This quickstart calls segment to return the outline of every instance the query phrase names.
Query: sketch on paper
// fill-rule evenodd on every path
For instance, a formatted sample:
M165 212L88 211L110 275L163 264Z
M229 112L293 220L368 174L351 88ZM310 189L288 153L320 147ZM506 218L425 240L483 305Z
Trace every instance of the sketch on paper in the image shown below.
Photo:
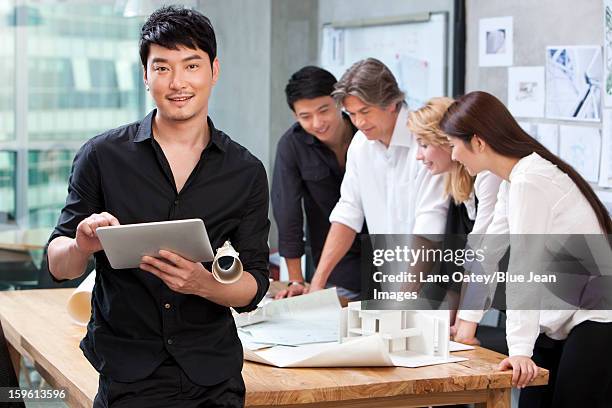
M504 54L506 51L506 30L502 28L498 29L495 29L491 31L486 31L486 54Z
M604 109L602 117L602 146L601 155L600 176L599 185L602 187L612 187L612 109Z
M550 118L591 121L599 121L601 116L601 103L602 63L601 46L555 46L546 48L546 116Z
M508 66L512 65L513 57L513 17L500 17L496 18L481 19L479 25L479 62L480 66Z
M536 125L536 131L535 138L543 145L555 155L559 155L559 129L557 124L552 124L540 123Z
M338 29L328 25L323 27L323 36L321 58L321 62L322 66L331 67L342 67L345 63L345 46L344 35L345 33L343 29Z
M532 134L532 128L531 130L532 125L530 122L524 121L517 121L518 125L528 134L531 136Z
M508 108L515 117L544 117L545 96L544 82L544 67L512 67L508 69Z
M604 0L604 44L604 105L607 107L612 107L612 0Z
M589 182L598 183L600 160L601 138L599 129L592 127L562 125L559 127L560 145L560 157L571 165Z

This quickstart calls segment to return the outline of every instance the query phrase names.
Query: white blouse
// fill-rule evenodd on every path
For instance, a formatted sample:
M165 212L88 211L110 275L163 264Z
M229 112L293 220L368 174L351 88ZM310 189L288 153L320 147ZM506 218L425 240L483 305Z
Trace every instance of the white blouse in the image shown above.
M509 181L503 181L500 187L493 221L487 230L487 234L600 234L604 233L590 204L569 176L560 170L557 166L535 153L518 160L509 176ZM612 322L612 311L606 310L507 310L506 332L510 356L519 355L531 357L536 339L541 332L553 339L560 340L566 338L573 327L585 321ZM459 317L463 318L461 311Z
M493 219L495 206L499 189L502 179L496 175L488 171L483 171L476 176L474 184L474 190L469 199L463 204L465 205L470 219L475 221L471 234L485 234L489 225ZM476 197L478 200L478 206L476 206Z

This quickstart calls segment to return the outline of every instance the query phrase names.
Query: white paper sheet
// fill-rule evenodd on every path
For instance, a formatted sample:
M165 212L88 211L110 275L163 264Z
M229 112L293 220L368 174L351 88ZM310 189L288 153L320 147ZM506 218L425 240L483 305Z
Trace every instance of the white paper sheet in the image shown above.
M450 341L449 348L450 352L467 351L475 349L475 347L461 343Z
M598 180L600 159L601 141L600 133L598 128L580 126L560 125L560 157L571 165L588 181L596 183Z
M536 67L512 67L508 68L508 107L511 113L516 117L543 117L545 104L545 87L544 66L538 66Z
M603 119L602 124L602 146L601 157L600 174L599 185L602 187L612 187L612 109L604 109L602 116Z
M331 288L305 295L288 298L268 303L261 308L266 320L259 323L241 327L240 331L250 334L253 342L260 343L292 345L299 345L313 343L333 342L339 340L339 330L341 306L339 302L335 288Z
M91 315L91 298L93 289L95 282L96 272L94 269L81 283L75 290L70 297L67 304L67 310L74 323L82 326L86 326L90 319Z
M551 46L546 48L546 117L550 118L570 120L599 121L601 116L601 88L603 69L601 46Z
M604 0L603 20L604 36L603 34L604 54L604 85L603 89L604 93L604 105L607 107L612 107L612 0Z
M245 350L245 359L279 367L352 367L385 366L416 367L468 360L464 358L452 356L447 358L426 356L416 353L386 353L383 340L377 335L358 338L344 343L336 343L314 344L297 347L289 347L279 346L257 351Z
M555 155L559 155L559 129L557 124L549 124L541 123L536 125L536 139L541 143Z
M504 17L481 19L479 23L479 65L483 67L490 66L511 66L513 63L513 18L511 17Z

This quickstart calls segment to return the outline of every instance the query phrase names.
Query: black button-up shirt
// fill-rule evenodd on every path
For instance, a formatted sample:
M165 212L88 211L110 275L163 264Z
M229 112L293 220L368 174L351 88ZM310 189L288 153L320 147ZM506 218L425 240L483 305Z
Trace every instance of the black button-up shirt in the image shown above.
M288 258L300 258L304 253L304 222L302 208L302 199L307 222L306 227L314 261L318 264L330 226L329 217L340 197L340 188L345 170L341 168L335 155L327 146L302 128L298 123L294 123L281 138L278 143L274 169L271 195L274 215L279 231L279 255ZM350 249L333 270L328 280L331 284L359 292L361 287L360 264L360 238L358 235ZM344 120L350 124L354 134L358 131L344 114Z
M106 132L88 141L76 154L70 179L67 200L50 240L60 236L74 237L78 223L91 214L107 211L124 224L195 218L204 220L213 249L220 248L228 238L239 253L245 270L252 274L257 281L258 292L250 304L236 310L240 312L254 309L269 287L268 264L269 250L267 242L269 229L267 176L261 162L208 121L211 139L182 190L178 194L169 164L160 146L152 136L152 121L156 111L152 112L141 121ZM139 269L112 270L104 251L95 253L97 275L92 297L92 318L80 346L86 357L98 371L117 381L129 382L145 378L171 355L192 380L201 385L213 385L240 373L243 360L242 349L230 309L198 296L175 293L155 276ZM204 264L210 271L210 263Z

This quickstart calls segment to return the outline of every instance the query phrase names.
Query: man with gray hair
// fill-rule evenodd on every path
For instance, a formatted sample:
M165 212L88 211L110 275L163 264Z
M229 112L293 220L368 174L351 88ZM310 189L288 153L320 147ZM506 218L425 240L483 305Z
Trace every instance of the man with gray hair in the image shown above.
M348 150L345 175L341 187L341 196L330 216L331 225L317 269L311 283L310 292L323 289L333 268L349 249L357 232L361 230L365 218L371 234L444 234L449 199L444 192L443 176L433 176L416 157L418 146L416 140L407 128L408 111L404 96L390 70L379 60L368 58L354 64L335 86L332 96L342 105L359 131L355 135Z

